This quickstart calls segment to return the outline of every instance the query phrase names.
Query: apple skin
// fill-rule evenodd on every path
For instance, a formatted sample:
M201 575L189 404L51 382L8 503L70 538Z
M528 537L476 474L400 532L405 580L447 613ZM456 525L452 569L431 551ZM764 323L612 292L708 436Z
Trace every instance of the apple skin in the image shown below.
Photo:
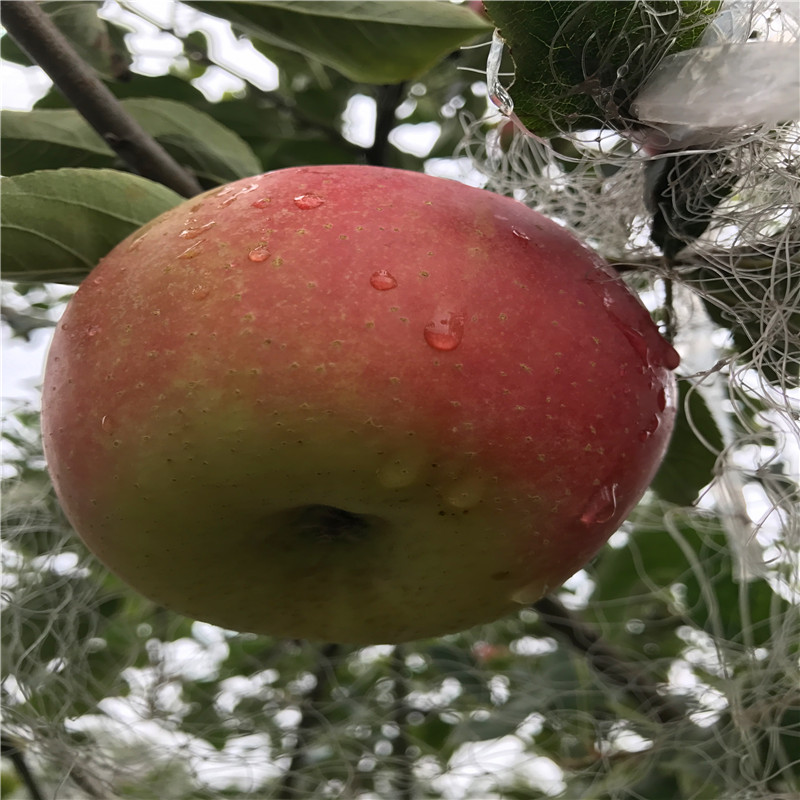
M77 532L101 561L139 592L180 613L230 629L281 636L356 643L395 642L453 632L494 620L554 589L593 556L640 499L665 453L675 414L675 351L659 334L646 309L601 258L556 224L510 198L419 173L352 165L285 169L233 183L175 206L118 245L78 288L56 331L45 370L42 424L46 458L60 502Z

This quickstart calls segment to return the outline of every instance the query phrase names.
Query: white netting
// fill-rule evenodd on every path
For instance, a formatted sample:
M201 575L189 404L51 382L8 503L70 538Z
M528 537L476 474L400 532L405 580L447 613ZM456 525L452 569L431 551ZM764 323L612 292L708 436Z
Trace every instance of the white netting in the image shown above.
M551 604L463 634L398 647L346 648L236 635L177 617L132 594L88 557L57 510L26 411L7 424L16 454L6 463L3 651L4 755L18 763L20 752L49 798L427 798L704 798L788 800L800 792L800 567L798 383L800 340L800 126L791 121L695 136L686 152L661 151L652 135L608 125L598 109L598 127L537 140L500 117L467 123L462 151L490 189L513 195L567 225L622 269L680 347L687 422L715 461L714 479L692 507L681 508L650 495L595 562L565 585ZM765 41L796 39L795 17L773 3L747 5L747 13L719 17L713 35L747 37L756 29ZM663 241L677 250L668 259L650 239L660 203ZM652 41L664 33L664 15L652 4L642 4L652 11Z

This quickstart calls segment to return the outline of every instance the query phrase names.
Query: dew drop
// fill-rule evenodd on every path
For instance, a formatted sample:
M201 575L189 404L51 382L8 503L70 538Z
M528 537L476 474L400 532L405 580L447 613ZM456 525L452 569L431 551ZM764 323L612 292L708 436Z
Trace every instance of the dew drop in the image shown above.
M521 231L516 228L512 228L512 234L517 238L525 241L529 241L530 237L525 233Z
M101 420L101 428L105 433L109 434L113 434L115 427L112 418L108 415L104 415Z
M445 499L451 506L461 509L469 509L477 505L483 497L485 486L483 479L478 476L469 476L460 479L450 486L446 488L443 494Z
M522 587L513 593L510 598L512 602L522 605L529 605L537 601L542 597L546 590L541 583L536 582Z
M433 318L424 328L424 337L427 344L435 350L444 351L451 351L458 347L463 337L465 320L465 315L458 312L448 311L435 314Z
M667 403L667 396L665 388L662 386L658 391L656 401L658 410L662 412L666 409Z
M251 262L258 263L266 261L269 257L270 253L266 245L260 245L248 252L248 258Z
M201 285L198 285L192 289L191 295L192 299L197 301L205 299L210 293L209 289Z
M638 437L640 441L645 442L656 432L660 425L660 419L655 415L653 415L650 421L644 429L639 433Z
M201 235L215 225L215 221L211 221L202 225L189 226L180 233L178 237L185 239L193 239Z
M93 337L97 335L101 330L99 326L93 325L88 328L86 332L89 337Z
M619 305L609 288L620 282L619 277L613 273L609 267L599 266L595 275L587 279L593 290L601 297L604 307L613 321L630 343L642 361L644 366L649 369L664 367L671 370L676 368L680 362L680 357L676 350L655 330L649 314L643 306L634 312L631 308L626 309L624 303Z
M659 357L661 364L669 370L675 370L680 364L680 356L676 349L664 339L659 337L659 341L661 342Z
M406 487L414 483L418 477L419 469L417 464L397 458L389 461L378 470L378 479L381 485L390 489Z
M189 247L178 256L179 259L188 260L196 257L202 252L203 248L203 240L201 240L196 242Z
M639 356L644 365L648 367L652 365L651 353L644 336L641 332L624 323L614 316L615 321L625 337Z
M128 252L138 249L146 237L147 235L146 233L137 237L132 240L128 247Z
M215 195L224 198L219 202L218 207L225 207L234 202L237 198L258 188L258 183L251 183L237 190L232 187L226 187Z
M309 210L317 208L324 204L325 200L319 196L313 193L309 193L294 197L293 200L295 205L302 210Z
M617 508L617 494L618 484L614 483L601 487L594 493L588 502L581 516L581 522L586 525L601 524L609 521L615 515Z
M373 288L380 291L385 291L393 289L397 287L398 283L395 277L386 269L382 269L373 273L370 278L370 283Z

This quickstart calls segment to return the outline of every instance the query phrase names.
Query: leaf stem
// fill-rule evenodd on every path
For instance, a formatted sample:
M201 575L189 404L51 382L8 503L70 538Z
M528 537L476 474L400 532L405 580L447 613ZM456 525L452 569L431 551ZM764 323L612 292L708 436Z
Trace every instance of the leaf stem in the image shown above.
M202 188L195 178L176 162L125 110L111 92L80 57L38 4L24 0L6 0L0 7L0 20L8 32L17 43L47 74L56 86L87 121L132 170L145 177L163 184L187 198L202 192Z

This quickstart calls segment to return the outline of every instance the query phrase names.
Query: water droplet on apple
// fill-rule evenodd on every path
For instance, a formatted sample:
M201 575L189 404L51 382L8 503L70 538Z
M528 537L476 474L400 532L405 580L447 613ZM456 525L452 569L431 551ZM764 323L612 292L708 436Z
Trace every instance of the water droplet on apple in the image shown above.
M587 281L602 300L603 305L616 325L630 343L647 369L663 367L673 370L681 363L679 355L672 345L654 330L649 313L644 307L634 308L619 308L619 304L611 292L610 287L620 282L620 278L607 267L600 266Z
M93 337L97 335L101 330L99 326L93 325L88 327L86 332L89 337Z
M270 254L269 250L266 245L260 245L252 249L248 254L248 258L251 262L258 263L266 261Z
M205 299L210 293L209 289L203 286L199 285L192 289L191 295L192 299L197 301Z
M423 468L428 459L426 448L414 442L412 442L389 453L386 459L377 470L377 477L380 484L386 488L392 489L410 486L418 480L422 474Z
M657 406L658 410L662 412L666 409L667 403L667 396L665 388L663 386L658 390L657 397Z
M655 415L653 415L650 421L644 429L639 434L639 440L643 442L647 441L656 431L660 425L660 419Z
M325 200L319 196L313 193L309 193L294 197L293 200L295 205L302 210L308 210L315 209L324 204Z
M128 252L138 249L148 234L145 233L139 236L138 236L132 240L128 247Z
M515 591L511 596L511 601L522 605L529 605L540 599L544 593L542 584L538 582L527 585Z
M382 269L373 273L370 278L370 283L373 288L380 291L384 291L393 289L397 287L398 283L395 277L386 269Z
M601 524L609 521L615 515L617 508L617 494L618 484L612 483L601 487L595 492L589 500L581 516L581 522L587 525Z
M202 225L190 225L179 234L179 237L185 239L192 239L201 235L215 225L215 221L211 221Z
M526 241L530 241L530 237L525 233L521 231L516 228L512 228L512 234L517 238Z
M264 209L270 204L271 200L268 198L261 198L251 203L251 207L259 209Z
M435 350L444 351L451 351L458 347L462 340L464 331L465 315L454 311L436 312L432 319L424 328L424 337L427 344Z
M444 496L446 501L451 505L460 509L469 509L475 506L481 499L483 495L485 487L483 479L478 476L470 476L460 479L444 490Z
M203 248L203 240L201 240L196 242L189 247L178 256L178 258L186 260L191 259L197 256L202 252Z
M379 482L386 488L400 488L408 486L414 483L418 476L419 472L418 465L405 460L401 458L396 458L389 461L380 468L377 474Z
M219 202L218 207L225 207L234 202L237 198L258 188L258 183L251 183L237 190L232 187L224 187L221 191L217 192L215 196L224 198Z
M115 429L112 418L108 415L104 415L101 420L101 428L105 433L109 434L113 434Z

